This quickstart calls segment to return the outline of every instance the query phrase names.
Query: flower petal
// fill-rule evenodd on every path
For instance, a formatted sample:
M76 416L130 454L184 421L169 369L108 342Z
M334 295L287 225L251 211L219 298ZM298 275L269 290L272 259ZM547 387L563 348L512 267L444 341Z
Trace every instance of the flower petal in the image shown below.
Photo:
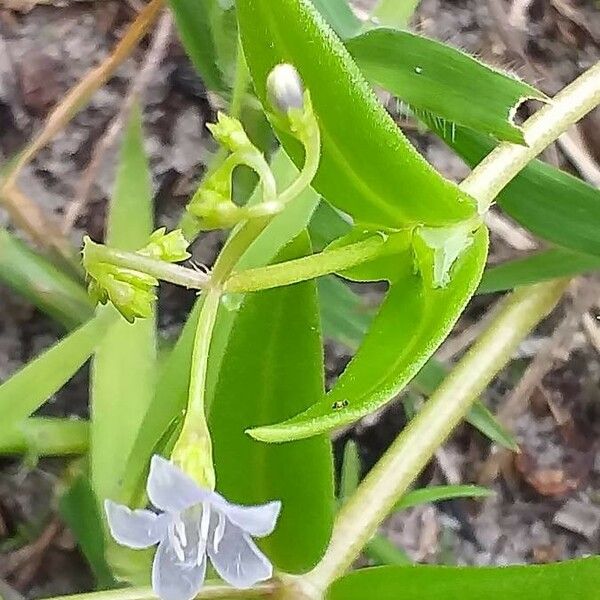
M179 561L173 549L168 541L164 540L159 545L153 561L152 578L152 585L154 593L162 600L191 600L197 595L203 584L206 572L206 555L203 554L199 565L194 562L183 562Z
M168 515L158 515L148 510L132 510L127 507L105 499L104 505L108 523L112 536L119 544L136 549L146 548L156 544L165 537L169 520Z
M248 588L261 581L269 579L272 575L273 569L269 560L257 547L248 534L224 516L225 525L223 530L218 532L218 525L213 518L207 547L207 551L213 565L220 577L234 587L242 589Z
M211 491L202 489L187 475L171 462L158 455L154 455L151 460L150 470L147 485L147 492L151 503L158 509L169 512L180 512L192 506L206 501L210 501L215 494Z
M228 503L226 507L222 509L229 520L249 534L255 537L263 537L268 535L274 530L281 508L281 501L275 501L262 505L248 506L232 504Z

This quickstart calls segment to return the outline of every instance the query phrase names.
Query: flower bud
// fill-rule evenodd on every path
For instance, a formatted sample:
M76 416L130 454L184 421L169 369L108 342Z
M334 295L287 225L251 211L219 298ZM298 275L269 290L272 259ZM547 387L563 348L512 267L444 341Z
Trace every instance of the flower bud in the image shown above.
M168 262L179 262L187 259L191 256L187 249L189 242L185 239L181 230L176 230L166 233L166 228L162 227L151 234L148 244L137 252L151 258Z
M221 112L218 112L218 119L216 123L207 124L207 128L209 129L216 140L231 152L236 152L246 150L253 148L252 144L246 134L240 121Z
M296 68L292 65L283 63L275 66L270 73L267 79L267 90L269 101L273 107L286 114L292 109L304 109L304 86Z

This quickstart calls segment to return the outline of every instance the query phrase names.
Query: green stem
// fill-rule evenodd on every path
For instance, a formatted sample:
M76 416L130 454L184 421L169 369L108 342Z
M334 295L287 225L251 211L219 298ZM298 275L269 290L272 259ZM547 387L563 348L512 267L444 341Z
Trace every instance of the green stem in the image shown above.
M90 259L111 264L118 267L126 268L145 273L161 280L166 281L191 289L204 289L208 287L210 279L209 275L189 268L144 256L135 252L124 251L107 246L87 241L86 252Z
M568 285L568 281L560 280L519 290L508 298L502 310L470 350L432 396L421 411L409 424L359 486L354 496L341 508L333 530L330 543L322 560L306 578L318 589L325 590L332 581L343 574L375 532L379 524L394 507L399 498L405 493L436 450L465 416L472 403L510 359L521 341L541 319L551 311Z
M514 177L522 169L543 150L556 139L570 126L600 104L600 61L560 92L545 106L526 121L523 126L524 135L527 146L508 143L503 143L493 150L461 184L461 189L475 198L478 202L480 215L486 212L497 195Z
M305 153L305 162L299 176L294 180L290 186L279 195L277 199L280 204L284 206L291 200L300 195L304 190L310 186L318 170L320 158L321 147L320 130L315 122L314 126L310 128L310 134L306 136L304 141Z
M195 598L195 600L201 600L252 599L273 597L274 589L273 583L260 584L250 589L236 589L226 585L216 584L210 584L208 581ZM63 596L58 596L48 600L159 600L150 587L131 587L94 592Z
M200 314L196 332L192 357L192 367L190 383L188 409L186 421L190 418L195 419L200 419L205 423L205 411L204 398L210 342L215 324L221 296L221 290L215 287L210 289L206 294Z
M242 112L246 93L250 80L249 74L243 53L240 40L238 40L234 83L229 108L229 115L235 118L240 119ZM191 214L185 209L177 227L182 230L184 237L191 243L197 238L201 231L198 219ZM223 163L227 158L229 153L226 148L220 147L214 155L203 177L204 180L212 175Z
M283 286L344 270L369 261L391 252L386 239L379 236L375 236L363 241L301 258L263 267L247 270L232 274L224 284L224 291L231 293L239 293L256 291Z

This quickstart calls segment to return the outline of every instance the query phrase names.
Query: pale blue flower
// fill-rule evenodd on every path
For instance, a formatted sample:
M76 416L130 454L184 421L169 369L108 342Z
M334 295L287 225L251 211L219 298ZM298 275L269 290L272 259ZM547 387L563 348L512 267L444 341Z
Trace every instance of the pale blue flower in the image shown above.
M257 547L251 538L268 536L274 529L281 507L279 501L257 506L243 506L230 503L217 493L200 487L188 476L171 462L155 454L152 459L147 484L148 497L152 505L161 512L157 513L147 510L134 510L106 499L105 508L111 533L117 543L136 549L146 548L158 544L152 568L152 583L154 591L162 600L190 600L196 596L204 582L208 557L221 578L236 588L247 588L272 576L273 569L269 560Z

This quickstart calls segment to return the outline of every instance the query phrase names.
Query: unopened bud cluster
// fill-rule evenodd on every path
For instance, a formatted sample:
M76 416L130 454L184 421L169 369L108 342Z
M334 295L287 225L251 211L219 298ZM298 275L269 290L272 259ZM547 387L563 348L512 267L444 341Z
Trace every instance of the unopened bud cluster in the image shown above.
M137 318L151 317L153 304L156 298L155 289L159 281L149 274L129 268L121 267L97 258L97 249L103 247L86 236L84 240L83 255L83 264L88 276L88 291L93 300L105 305L109 300L127 321L132 322ZM191 257L187 250L188 243L179 229L168 233L164 227L151 234L148 244L135 253L142 256L171 263L181 261Z

